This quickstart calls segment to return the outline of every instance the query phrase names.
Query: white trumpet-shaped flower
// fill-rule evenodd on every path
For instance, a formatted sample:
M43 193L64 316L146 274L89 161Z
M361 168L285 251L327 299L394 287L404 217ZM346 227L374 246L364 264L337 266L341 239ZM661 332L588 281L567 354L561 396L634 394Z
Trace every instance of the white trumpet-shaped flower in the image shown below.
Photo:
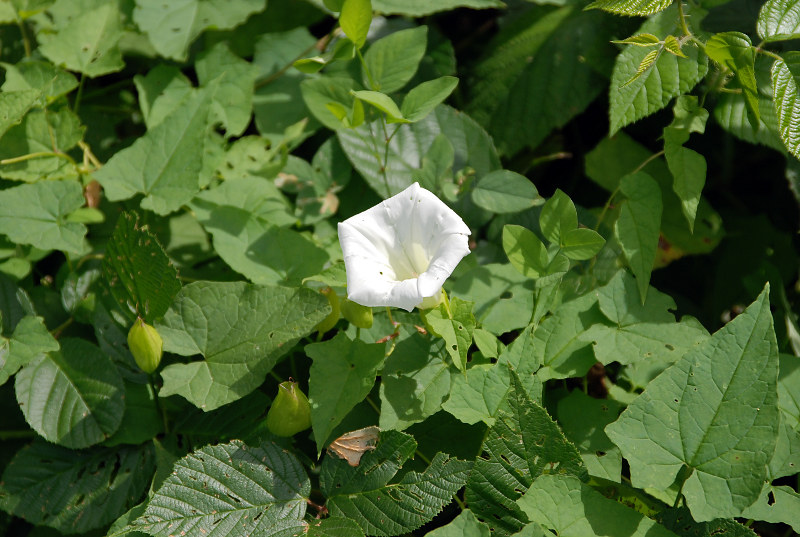
M347 278L348 299L365 306L394 306L410 311L431 296L438 300L443 283L451 274L462 258L469 253L468 238L470 230L459 216L431 192L415 183L405 190L373 207L338 224L338 235L343 252Z

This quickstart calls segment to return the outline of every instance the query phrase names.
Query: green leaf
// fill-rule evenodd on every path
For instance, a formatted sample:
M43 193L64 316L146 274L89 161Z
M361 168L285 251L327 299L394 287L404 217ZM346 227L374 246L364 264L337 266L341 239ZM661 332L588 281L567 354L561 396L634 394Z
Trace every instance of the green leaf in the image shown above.
M221 121L228 136L239 136L244 132L250 122L252 113L254 86L256 78L256 72L254 66L230 51L226 43L222 42L199 55L195 65L200 86L208 86L214 81L211 103L212 108L211 119Z
M539 278L547 274L548 264L548 253L544 245L533 232L521 226L508 224L503 227L503 248L511 263L519 272L529 278Z
M661 54L661 49L649 51L645 54L632 77L622 84L619 88L619 90L631 84L637 80L652 67Z
M454 281L451 296L458 296L475 302L474 314L482 328L496 335L527 326L533 306L533 286L531 281L509 264L488 264L471 269Z
M340 517L329 517L312 523L308 523L307 530L304 528L305 535L311 537L364 537L364 533L360 526L353 520Z
M764 521L777 524L789 524L796 533L800 530L800 495L792 487L784 486L765 485L761 495L757 501L743 512L743 516L749 519Z
M532 521L538 523L563 537L575 537L587 535L605 536L622 535L634 537L676 537L674 533L661 526L642 514L611 499L607 498L572 475L543 475L536 479L522 498L517 502Z
M362 91L351 91L352 95L358 99L369 104L386 114L386 120L388 124L397 123L408 123L409 121L404 116L393 100L387 95L382 92L361 90Z
M508 368L503 363L476 365L468 369L464 375L453 375L449 397L441 407L462 422L469 424L483 422L490 426L494 425L497 413L504 400L510 384L510 377Z
M445 454L438 453L423 473L413 471L406 473L399 482L389 483L404 462L414 453L416 443L411 436L395 431L382 432L375 450L364 454L358 466L352 468L346 461L328 456L323 460L320 477L320 489L328 499L326 504L332 515L349 518L356 521L366 534L386 537L412 531L430 520L452 501L452 495L463 487L472 463L452 458Z
M6 71L4 81L1 88L4 92L18 92L36 90L40 92L40 104L46 104L71 91L78 86L78 80L70 73L58 68L49 62L39 61L25 61L14 64L0 63ZM0 127L0 136L5 129ZM2 109L7 108L3 105Z
M136 75L133 79L139 98L139 104L145 123L150 130L160 123L182 103L192 92L192 83L181 71L177 66L170 66L160 63L145 75Z
M661 193L657 183L646 172L638 172L621 178L620 189L627 199L620 208L620 214L614 229L615 235L637 280L641 299L644 304L657 250L660 230L662 207Z
M112 295L121 307L122 311L130 315L141 317L146 323L151 324L166 313L175 295L182 288L176 271L154 234L145 226L140 225L136 213L121 213L111 238L106 245L106 254L103 259L103 275L110 288Z
M600 234L593 230L585 228L581 228L568 231L561 237L561 250L569 259L576 260L588 260L595 256L605 245L605 241Z
M289 350L300 338L311 333L313 328L331 312L327 300L320 293L307 289L293 289L281 287L264 287L238 282L225 283L195 282L182 288L161 323L156 326L164 342L164 350L184 356L203 355L204 361L168 365L160 372L165 384L159 393L162 398L177 393L207 412L243 397L260 385L279 357Z
M798 11L798 0L767 0L761 7L757 21L757 31L759 36L766 41L775 41L795 39L800 35L800 17Z
M572 201L569 196L557 188L553 195L547 201L542 208L539 218L539 222L542 233L549 242L556 244L560 244L562 234L577 229L578 225L577 211Z
M327 443L332 432L349 412L368 395L374 385L377 372L383 365L385 345L379 344L368 344L358 340L353 341L345 333L341 332L333 338L324 342L305 345L305 352L313 360L309 375L309 400L311 404L311 421L318 454Z
M59 350L60 346L53 336L48 331L41 317L27 315L18 322L9 340L0 336L0 386L4 383L22 367L34 360L43 357L45 353ZM10 310L1 310L5 313Z
M453 143L456 171L468 166L474 170L478 177L500 168L500 162L489 135L469 117L445 105L441 105L425 118L413 124L399 125L388 147L388 160L384 171L383 164L375 158L375 146L385 147L385 139L378 124L366 124L354 130L338 130L337 135L343 149L355 168L367 182L371 188L382 196L389 196L400 192L413 183L427 151L437 136L444 135Z
M66 221L67 216L85 204L82 186L76 181L43 181L38 183L17 186L0 191L0 232L6 235L15 243L30 244L43 250L60 250L81 254L86 249L85 236L88 230L84 224Z
M189 46L200 33L212 26L220 30L232 29L242 23L252 14L264 10L267 0L175 0L168 2L156 0L135 0L136 5L133 11L133 19L141 30L146 34L156 51L162 56L180 61L186 61Z
M75 163L63 154L73 148L83 137L84 131L79 118L67 108L59 108L55 110L35 109L27 113L20 124L9 128L0 141L0 160L10 159L12 162L0 165L0 177L28 182L34 182L46 179L75 179L78 175ZM39 154L34 159L27 156L31 154ZM27 157L18 161L13 160L18 157Z
M608 86L608 76L618 50L608 43L619 32L609 24L609 18L600 12L583 12L571 5L554 10L533 9L515 18L514 24L503 25L500 32L489 44L473 72L472 83L465 87L469 99L466 111L489 131L502 153L512 155L526 147L534 147L543 142L554 128L560 128L586 109Z
M612 399L598 399L589 396L580 390L573 390L569 395L559 400L557 407L557 416L567 438L575 444L590 475L618 483L621 483L622 456L619 449L611 441L603 430L605 426L616 420L623 408L622 404Z
M379 425L382 429L403 430L415 423L421 422L440 410L451 389L452 369L447 362L442 340L431 342L429 338L415 334L398 343L391 355L387 358L381 374L380 396L381 402L381 410Z
M25 115L36 102L41 93L38 89L28 89L16 91L8 91L4 86L3 90L0 94L0 122L0 138L11 127L20 123Z
M103 441L116 431L120 424L124 408L122 378L111 360L94 345L85 340L66 338L61 340L61 349L37 357L19 371L15 384L16 396L27 422L42 436L49 441L74 449L84 448Z
M122 444L142 444L147 442L163 432L163 425L162 416L156 400L157 395L149 384L124 381L125 410L116 433L103 444L110 447Z
M800 52L791 51L786 53L783 60L776 60L772 68L773 100L777 116L779 133L782 140L789 152L796 156L800 156L800 129L798 121L800 121L800 83Z
M682 51L682 45L675 36L670 35L665 37L664 44L664 50L678 57L684 58L688 58Z
M358 49L362 48L366 42L367 35L372 19L372 8L370 0L344 0L339 17L339 23L343 32L354 43Z
M707 56L698 52L697 47L688 47L683 50L689 59L680 58L672 54L660 54L654 64L645 72L633 80L645 56L653 52L641 47L627 47L617 58L611 78L611 88L620 88L610 92L610 136L621 128L663 108L675 97L689 92L706 74L708 67ZM677 26L678 16L674 9L670 9L651 18L642 25L639 31L660 36L672 35L678 31Z
M661 44L661 40L656 36L648 33L643 33L629 37L623 40L616 40L611 42L618 44L627 44L646 47L656 46Z
M311 240L296 231L279 227L246 210L230 206L222 205L212 210L207 220L201 221L205 229L213 236L215 249L226 263L255 283L260 284L279 284L292 286L297 285L306 277L318 274L329 259L328 254ZM276 206L273 204L267 203L264 208ZM258 206L258 200L253 200Z
M100 3L97 7L85 11L77 5L71 19L63 27L58 27L54 33L41 32L36 36L40 43L39 51L55 64L84 74L92 78L121 70L124 66L118 43L122 34L119 6L114 2Z
M448 306L441 304L436 308L425 313L425 321L433 330L434 334L445 339L445 348L459 371L465 371L468 351L472 343L473 332L476 326L476 322L473 313L474 303L463 300L457 297L453 297Z
M343 110L351 110L355 100L352 94L355 83L350 77L325 77L304 80L300 85L301 92L306 105L315 118L326 127L332 130L338 130L346 128L338 116L331 111L329 105L333 103Z
M674 178L673 189L680 199L682 211L688 222L690 230L693 230L702 191L705 184L707 165L705 158L700 154L682 145L685 140L685 131L671 127L666 127L663 134L665 157L669 168Z
M447 524L439 527L427 533L424 537L491 537L489 526L479 521L471 511L467 509L462 511L457 517Z
M755 76L754 65L756 52L748 36L739 32L725 32L714 35L707 41L705 51L709 58L722 65L734 73L743 91L749 115L753 124L757 124L759 120L758 89Z
M17 453L5 469L0 487L0 506L6 511L25 519L32 524L49 526L67 534L88 532L106 526L138 502L149 486L155 467L152 446L125 447L110 449L98 448L76 451L38 440Z
M427 26L420 26L395 32L374 42L364 55L364 59L369 77L364 73L364 85L370 87L369 82L370 78L375 84L374 90L390 94L403 88L414 76L425 53L427 44Z
M311 489L310 481L304 468L294 456L274 443L268 443L258 447L252 447L236 440L226 444L206 446L182 458L175 463L172 474L167 478L150 499L143 515L134 522L134 527L155 537L167 537L182 533L213 533L222 536L251 535L274 535L270 530L281 522L302 521Z
M494 426L488 431L482 447L483 455L477 459L468 480L465 496L472 512L491 526L494 535L508 536L520 530L529 520L516 502L539 476L552 472L565 473L582 477L586 475L578 451L564 436L559 428L542 407L530 399L522 386L516 373L512 370L511 390L508 395L508 411L501 411Z
M636 281L627 271L621 270L604 286L595 291L600 309L612 324L599 323L590 327L579 339L592 342L596 359L606 365L614 361L624 365L643 361L645 366L664 368L707 339L709 335L702 327L690 322L676 322L673 314L667 311L677 309L674 301L668 296L651 287L647 293L645 302L640 301Z
M165 215L177 210L191 199L200 189L199 176L203 163L204 142L211 95L210 90L199 90L188 98L164 120L135 141L131 146L116 153L93 177L103 186L106 196L113 201L129 199L138 193L145 194L140 207Z
M458 84L458 78L450 76L446 76L423 82L411 89L404 98L401 108L403 116L410 122L416 122L421 120L429 114L451 94Z
M480 207L498 214L514 213L522 211L540 203L542 199L533 183L526 177L510 170L496 170L480 178L471 194L473 202Z
M245 137L238 140L233 145L226 156L222 169L227 180L213 188L203 191L194 198L190 205L199 222L205 226L214 227L214 222L220 221L219 216L226 214L225 208L231 209L236 208L247 214L247 219L256 219L264 225L269 224L284 227L295 224L297 219L291 212L293 208L273 182L253 175L258 171L249 168L248 163L263 162L264 154L261 150L266 142L260 138ZM238 214L236 210L230 214ZM218 216L212 219L212 215Z
M499 0L441 0L432 3L427 0L375 0L373 6L375 10L385 14L401 14L413 17L420 17L437 12L450 10L459 7L466 7L474 9L504 8L505 4Z
M595 0L584 9L598 9L622 15L635 16L646 16L654 14L663 10L670 6L674 0Z
M697 522L693 520L689 510L684 506L677 508L665 509L658 514L657 519L661 524L682 537L710 536L720 534L732 537L758 537L752 530L733 520L727 519L718 519L708 522Z
M630 463L632 485L638 488L652 487L663 491L673 483L683 467L688 471L681 489L694 519L699 522L738 516L758 498L767 474L767 465L772 455L778 433L779 417L776 386L778 359L777 347L769 304L767 287L753 304L704 343L691 351L649 384L645 390L606 431Z

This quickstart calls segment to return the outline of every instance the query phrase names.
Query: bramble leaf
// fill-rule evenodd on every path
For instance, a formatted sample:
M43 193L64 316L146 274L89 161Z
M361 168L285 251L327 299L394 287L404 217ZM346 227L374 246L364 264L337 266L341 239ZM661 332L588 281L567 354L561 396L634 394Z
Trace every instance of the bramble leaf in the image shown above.
M636 16L645 16L654 14L667 8L673 3L673 0L595 0L584 9L600 9L621 15Z
M766 41L777 41L795 39L800 35L800 13L798 10L798 0L767 0L762 6L757 19L757 29L758 35Z

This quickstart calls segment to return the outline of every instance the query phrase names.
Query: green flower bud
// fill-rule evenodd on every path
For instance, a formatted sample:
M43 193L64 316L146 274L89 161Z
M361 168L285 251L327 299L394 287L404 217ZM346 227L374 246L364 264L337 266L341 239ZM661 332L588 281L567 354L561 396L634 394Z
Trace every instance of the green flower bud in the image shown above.
M267 414L266 423L269 431L277 436L288 437L311 427L310 405L306 396L299 388L296 382L286 381L279 385L279 390Z
M127 337L128 346L138 366L146 373L151 374L158 368L163 352L163 343L162 339L154 327L144 322L143 318L137 318L130 330Z
M343 299L340 304L341 312L342 316L355 326L359 328L367 329L372 327L373 321L373 313L370 307L363 306L347 299Z
M320 291L328 300L332 311L328 316L317 324L315 328L319 334L324 334L334 327L340 317L340 302L337 294L331 287L327 287L320 290Z

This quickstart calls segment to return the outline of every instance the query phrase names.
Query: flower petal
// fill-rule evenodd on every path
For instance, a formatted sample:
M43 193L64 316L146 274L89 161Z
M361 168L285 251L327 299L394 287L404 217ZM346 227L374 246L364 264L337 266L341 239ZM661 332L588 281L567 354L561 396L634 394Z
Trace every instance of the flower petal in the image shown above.
M359 214L339 223L339 237L345 260L348 284L348 298L364 306L396 306L410 311L427 297L434 296L462 258L469 253L468 242L469 229L459 216L433 194L415 183L402 192Z

